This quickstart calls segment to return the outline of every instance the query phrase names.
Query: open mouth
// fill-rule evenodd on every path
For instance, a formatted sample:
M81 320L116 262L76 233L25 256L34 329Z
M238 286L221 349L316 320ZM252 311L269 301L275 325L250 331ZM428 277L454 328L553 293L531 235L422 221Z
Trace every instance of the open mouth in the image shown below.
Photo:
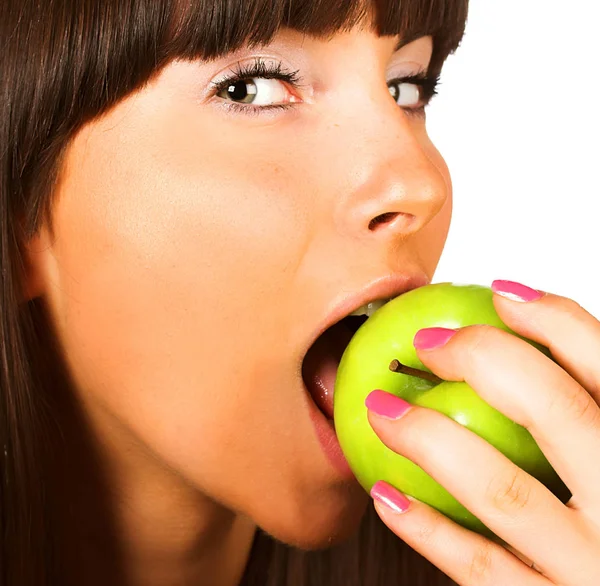
M332 314L331 326L324 330L309 348L302 363L302 374L304 385L320 412L329 420L333 420L334 388L339 364L343 354L355 333L368 318L386 303L405 292L429 284L429 277L423 272L408 273L379 279L357 292L355 296L344 299Z
M314 343L309 349L305 357L302 367L302 374L305 385L314 402L327 419L333 420L333 396L338 367L343 354L353 336L373 312L385 303L388 299L384 300L371 302L342 319L326 330Z
M327 419L333 419L333 391L338 368L341 358L353 335L366 320L368 316L348 316L325 331L315 342L308 351L303 362L302 371L305 386L316 404Z
M354 478L354 474L344 455L336 434L333 418L334 412L334 389L340 361L352 338L369 317L389 301L405 292L427 284L429 280L426 274L418 272L408 273L401 275L394 275L379 279L359 290L352 296L343 298L323 320L320 327L314 334L312 345L307 350L303 360L301 370L305 389L308 396L310 417L314 425L317 437L321 446L334 468L345 478Z

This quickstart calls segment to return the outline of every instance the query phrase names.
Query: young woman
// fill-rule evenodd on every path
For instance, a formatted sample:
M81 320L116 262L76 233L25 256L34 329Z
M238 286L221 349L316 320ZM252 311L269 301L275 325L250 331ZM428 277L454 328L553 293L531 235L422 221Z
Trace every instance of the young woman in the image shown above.
M450 172L426 134L424 111L446 57L457 48L464 30L468 0L208 0L193 2L170 0L7 0L0 5L2 96L0 103L0 246L2 278L0 297L0 585L5 586L165 586L449 584L589 585L600 583L600 467L592 465L600 443L598 408L600 324L574 302L507 282L496 282L496 307L508 326L550 347L562 369L517 339L486 328L425 332L417 339L423 361L441 376L468 380L484 398L530 429L575 496L567 507L471 433L432 412L371 400L371 423L384 441L431 472L507 542L506 548L459 528L427 507L380 484L370 497L332 454L338 449L333 431L311 395L316 380L330 391L337 362L351 333L335 323L370 300L388 298L432 281L452 215Z

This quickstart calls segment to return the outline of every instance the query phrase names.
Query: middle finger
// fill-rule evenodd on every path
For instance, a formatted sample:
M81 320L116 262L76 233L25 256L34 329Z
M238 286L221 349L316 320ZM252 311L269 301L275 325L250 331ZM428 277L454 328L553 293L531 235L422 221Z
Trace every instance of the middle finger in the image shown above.
M437 375L446 380L467 382L482 399L512 420L528 429L550 463L579 502L597 503L597 487L600 483L600 466L589 466L600 449L600 409L585 389L557 364L528 343L513 335L491 326L470 326L459 330L445 344L431 349L419 349L419 358ZM436 335L435 331L429 329L428 336Z

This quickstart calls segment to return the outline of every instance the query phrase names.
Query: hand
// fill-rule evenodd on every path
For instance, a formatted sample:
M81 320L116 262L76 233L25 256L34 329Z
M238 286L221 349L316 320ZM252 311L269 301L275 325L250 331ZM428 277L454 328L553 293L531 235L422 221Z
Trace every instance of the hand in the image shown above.
M380 439L391 449L415 462L448 490L499 537L499 543L462 528L425 504L402 494L384 483L377 483L372 490L377 513L393 532L462 586L596 586L600 585L600 362L600 322L573 301L505 281L494 282L494 304L501 319L516 332L549 348L557 364L518 337L489 326L471 326L456 330L421 330L414 339L420 360L437 375L446 380L466 381L486 402L528 429L573 496L566 505L534 479L479 437L451 419L432 410L409 405L386 392L383 402L376 394L369 395L369 421Z

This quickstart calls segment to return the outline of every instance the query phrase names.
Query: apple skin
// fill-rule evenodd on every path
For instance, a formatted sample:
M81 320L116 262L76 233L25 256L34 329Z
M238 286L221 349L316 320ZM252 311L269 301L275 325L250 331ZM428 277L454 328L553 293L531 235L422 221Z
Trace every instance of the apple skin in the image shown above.
M548 349L515 333L501 321L493 306L491 289L477 285L462 285L450 283L439 283L421 287L398 296L376 311L356 332L341 359L334 389L334 424L342 450L358 481L368 493L377 480L384 480L403 492L430 505L464 527L485 535L493 536L492 532L449 493L413 462L387 448L376 435L368 421L365 400L372 390L381 389L392 393L415 405L433 409L445 414L486 440L518 466L539 480L565 503L571 495L549 463L528 431L486 403L464 382L445 382L441 384L388 370L391 361L397 359L406 366L430 372L417 357L412 340L419 329L433 327L458 328L478 324L491 325L524 339L551 359ZM456 470L468 484L472 469Z

